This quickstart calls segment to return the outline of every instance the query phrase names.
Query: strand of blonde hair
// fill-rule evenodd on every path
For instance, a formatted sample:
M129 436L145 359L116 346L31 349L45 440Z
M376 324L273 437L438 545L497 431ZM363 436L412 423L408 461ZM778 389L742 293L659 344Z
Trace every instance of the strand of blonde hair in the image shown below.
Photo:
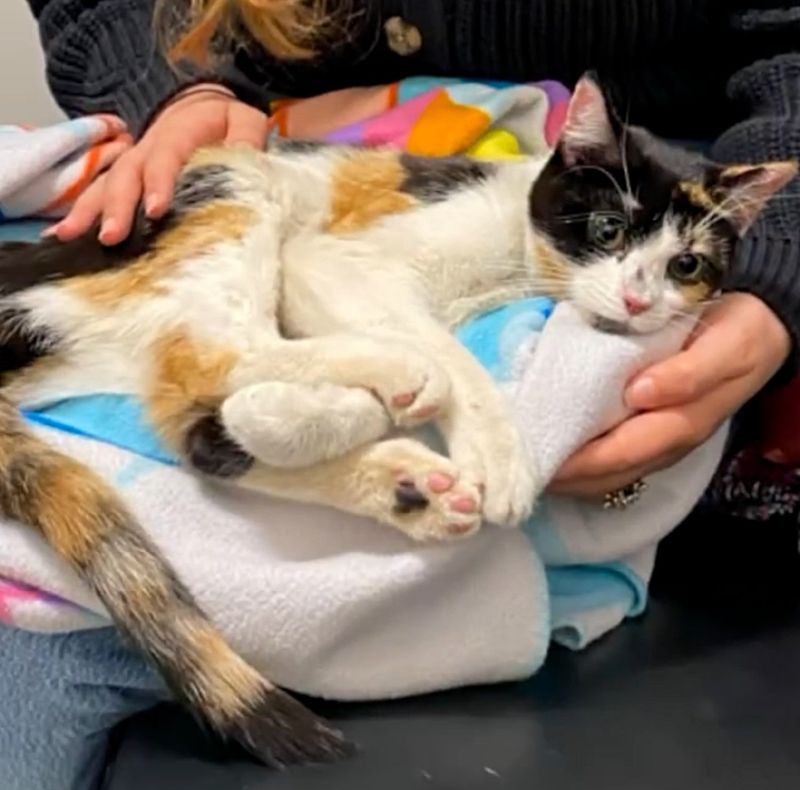
M317 54L316 47L331 23L331 0L188 0L180 4L172 0L157 0L155 20L159 34L171 61L189 60L201 64L209 63L216 51L249 36L275 58L290 60L308 60Z

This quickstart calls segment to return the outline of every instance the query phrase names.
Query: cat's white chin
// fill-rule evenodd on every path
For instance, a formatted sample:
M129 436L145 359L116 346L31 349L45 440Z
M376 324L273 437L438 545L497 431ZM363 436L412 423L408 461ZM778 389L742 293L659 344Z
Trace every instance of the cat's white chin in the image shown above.
M666 327L674 317L669 315L644 314L636 316L629 316L622 313L614 315L607 312L601 312L577 306L579 312L587 323L598 330L611 334L624 335L644 335L654 333Z

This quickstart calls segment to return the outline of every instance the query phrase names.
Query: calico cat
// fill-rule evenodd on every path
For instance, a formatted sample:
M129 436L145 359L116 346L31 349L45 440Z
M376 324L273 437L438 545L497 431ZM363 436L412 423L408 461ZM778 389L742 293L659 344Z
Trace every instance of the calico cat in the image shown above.
M190 468L208 477L291 499L331 505L391 525L420 541L463 538L485 521L514 526L527 516L540 485L504 401L487 374L450 333L463 318L505 301L539 293L572 300L598 327L617 332L652 332L682 312L699 310L718 290L734 244L766 203L797 171L791 162L726 168L666 145L642 129L622 126L608 110L599 87L588 77L577 85L560 142L550 158L495 164L459 158L423 159L390 151L285 143L266 153L222 148L199 151L180 178L171 212L159 222L140 217L128 242L105 249L90 236L65 244L52 241L7 247L0 252L0 512L35 528L89 583L125 635L156 665L181 701L224 736L238 741L259 758L274 764L332 759L350 751L342 737L249 666L226 644L111 488L85 467L47 447L23 426L16 409L89 393L124 392L140 398L158 434ZM391 428L409 429L433 419L447 442L448 458L409 438L383 438Z

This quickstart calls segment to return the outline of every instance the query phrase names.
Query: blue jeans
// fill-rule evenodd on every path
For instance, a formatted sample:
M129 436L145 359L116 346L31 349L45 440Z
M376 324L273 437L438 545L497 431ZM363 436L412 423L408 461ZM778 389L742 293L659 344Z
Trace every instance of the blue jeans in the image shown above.
M5 790L96 790L102 782L111 728L125 719L168 698L161 680L140 657L125 646L116 630L111 628L64 634L38 634L0 626L0 789Z

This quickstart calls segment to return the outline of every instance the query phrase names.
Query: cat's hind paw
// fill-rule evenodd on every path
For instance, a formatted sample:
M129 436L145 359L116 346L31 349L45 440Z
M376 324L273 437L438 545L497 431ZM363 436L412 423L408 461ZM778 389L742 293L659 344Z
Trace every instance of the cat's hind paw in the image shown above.
M420 443L411 440L400 439L380 443L375 459L379 464L383 494L380 498L383 512L374 514L378 519L395 527L417 541L447 541L465 537L475 532L482 523L482 497L480 487L461 478L460 472L450 460L432 451Z

